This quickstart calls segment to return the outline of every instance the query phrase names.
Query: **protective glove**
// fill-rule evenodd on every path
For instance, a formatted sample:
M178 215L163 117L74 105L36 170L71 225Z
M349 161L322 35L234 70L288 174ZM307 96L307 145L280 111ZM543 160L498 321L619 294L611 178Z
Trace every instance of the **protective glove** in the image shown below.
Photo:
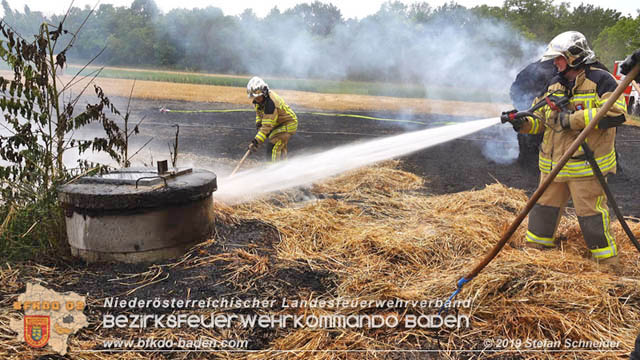
M609 116L605 116L599 123L597 127L603 130L610 128L619 126L623 124L626 120L626 119L625 115L620 115L613 117Z
M503 124L507 122L511 123L511 124L513 128L516 132L519 132L523 125L525 121L526 121L524 117L517 116L518 111L514 109L508 111L502 112L500 119Z
M253 152L257 151L259 146L259 142L254 138L249 145L248 148L251 152Z
M262 127L262 123L261 121L257 121L259 122L256 122L256 130L258 130Z
M625 75L629 73L636 64L640 63L640 49L638 50L637 50L632 54L627 57L621 66L621 73ZM638 75L635 79L636 82L640 82L640 75Z
M567 108L570 102L570 98L563 92L558 91L552 94L547 97L548 103L551 102L553 105L550 104L551 109L555 111L561 111L561 109L563 109Z
M565 110L558 113L554 120L556 127L560 126L563 130L570 129L570 117L573 112L574 111Z

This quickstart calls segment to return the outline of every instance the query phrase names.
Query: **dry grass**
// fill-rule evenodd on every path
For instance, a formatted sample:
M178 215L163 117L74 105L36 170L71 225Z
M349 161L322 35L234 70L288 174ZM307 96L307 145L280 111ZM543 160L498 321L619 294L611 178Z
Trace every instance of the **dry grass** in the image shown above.
M503 229L514 217L514 210L522 208L527 199L523 192L496 184L479 191L429 197L418 192L422 179L389 166L384 166L356 171L315 187L314 192L338 194L342 200L323 200L302 208L276 208L265 202L237 207L235 215L241 218L258 217L276 226L284 237L276 249L281 259L303 261L313 268L329 270L340 276L335 296L359 299L442 299L448 296L461 276L498 241ZM626 266L624 278L610 274L585 257L585 249L575 217L562 221L560 233L567 237L558 251L523 250L523 225L496 260L465 288L460 297L473 297L473 307L467 312L474 317L473 331L453 331L444 337L445 349L476 349L484 338L532 339L563 342L567 339L584 340L620 339L622 353L629 352L638 331L640 283L640 265L636 251L617 223L613 227L622 251L622 260ZM347 348L376 349L419 348L412 345L426 340L433 346L433 337L428 331L390 331L376 340L362 335ZM326 340L327 333L304 330L277 341L276 348L297 349L301 347L342 348L342 344ZM344 337L352 339L359 334L344 332ZM592 357L598 354L586 353L578 356ZM640 233L640 226L634 225L634 233ZM541 357L555 358L556 354L548 354ZM535 358L541 355L520 354Z
M409 112L417 114L435 114L478 117L495 117L506 109L512 108L512 104L455 101L450 100L397 98L386 96L372 96L364 95L315 93L302 91L276 89L286 100L289 105L299 108L333 111L339 112L346 111L358 111L369 112L382 111ZM244 88L238 87L205 85L150 81L136 81L133 97L138 98L157 100L177 100L199 102L212 102L232 104L242 106L251 107ZM107 78L97 78L96 82L105 92L109 96L129 96L133 84L133 80ZM640 126L640 118L633 115L626 125ZM76 86L76 90L85 85L81 82ZM65 76L62 81L69 81L71 77Z
M248 277L258 282L284 263L296 263L314 270L329 273L335 278L335 287L323 294L305 290L298 293L301 299L321 298L326 299L379 300L388 299L421 300L446 299L455 288L455 283L498 241L503 230L528 199L523 191L493 183L482 190L437 196L425 196L421 177L398 170L397 162L388 162L383 165L361 169L316 185L311 190L327 198L303 204L292 203L290 195L282 194L275 199L230 207L217 203L216 214L220 221L235 223L258 219L279 229L280 242L275 245L274 260L250 250L231 250L225 254L209 255L198 246L174 265L205 269L221 259L237 271L227 280L241 282ZM206 353L195 358L305 359L402 358L411 354L397 350L440 349L441 358L576 358L614 358L630 353L640 320L640 259L617 223L613 227L626 269L621 277L611 274L588 259L575 216L561 222L560 235L566 238L556 250L542 251L523 248L523 225L496 259L457 296L459 300L472 298L472 305L457 312L472 317L472 328L438 332L427 329L392 328L368 329L276 329L268 350L255 353ZM483 349L483 340L488 339L582 340L619 340L621 347L600 352L537 352L459 353L454 350ZM0 358L15 359L42 353L12 339L7 330L8 317L18 314L6 309L26 280L21 275L26 269L3 266L0 273L3 297L0 315ZM106 331L98 326L98 314L93 314L91 326L70 339L71 359L150 359L163 358L161 354L85 354L77 351L99 347L103 339L113 337L134 338L140 333L133 330ZM439 308L419 307L381 308L328 308L271 309L273 313L336 314L377 314L402 317L407 314L436 314ZM144 332L144 336L196 338L206 335L217 339L254 337L248 329L181 329ZM53 276L55 269L39 268L38 272L43 279ZM151 281L159 276L154 268L139 278ZM333 352L304 350L362 350L358 352ZM640 236L640 225L632 224L633 233ZM416 358L427 357L427 353L415 353ZM174 358L194 358L172 353Z
M408 112L419 114L438 114L483 117L494 117L512 105L485 103L424 99L413 99L378 96L334 94L313 93L301 91L285 90L275 90L282 95L288 104L297 108L337 111L361 111L372 112L385 110L389 111ZM170 82L136 81L132 97L156 100L178 100L198 102L213 102L233 104L252 109L244 88L237 87L171 83ZM106 78L99 78L94 81L100 86L108 96L129 96L134 80L129 80ZM74 91L79 91L85 86L87 82L81 81L74 87ZM65 75L60 78L65 83L71 81L71 76ZM3 76L10 76L10 72L0 71Z
M310 93L302 91L286 90L281 91L276 89L290 105L299 108L315 109L335 111L361 111L372 112L381 110L404 112L409 111L420 114L442 114L464 116L479 116L494 117L510 105L502 104L479 103L456 101L425 99L411 99L380 96ZM219 102L239 105L250 108L250 101L246 98L246 89L235 87L170 83L165 82L137 81L133 96L137 98L154 99L168 99L201 102ZM126 80L101 78L96 80L108 96L128 96L134 80Z

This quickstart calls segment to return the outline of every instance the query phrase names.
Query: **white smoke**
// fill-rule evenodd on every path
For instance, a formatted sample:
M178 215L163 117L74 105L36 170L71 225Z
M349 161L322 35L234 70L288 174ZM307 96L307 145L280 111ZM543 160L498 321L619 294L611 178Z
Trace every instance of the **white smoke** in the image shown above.
M423 89L424 98L507 103L508 90L517 73L540 55L543 47L522 37L517 30L497 19L479 17L470 10L453 5L433 10L426 21L413 21L406 14L383 6L378 13L360 20L347 20L336 25L328 35L311 34L300 17L275 13L263 19L248 16L235 18L238 24L237 31L229 36L223 47L224 52L241 62L247 73L264 77L279 76L307 79L360 80L386 82L401 89ZM507 129L499 130L483 150L485 156L500 164L511 163L517 156L517 142L515 134ZM400 112L401 119L412 120L413 114ZM287 86L296 86L292 80ZM387 115L383 117L396 117L400 115ZM218 36L215 41L225 40ZM199 46L203 44L192 44L188 46ZM421 96L410 90L415 96Z
M454 5L433 10L425 21L412 20L406 11L399 13L383 9L378 13L360 20L341 21L327 34L322 35L311 33L303 19L296 15L276 12L262 19L251 16L230 17L224 15L221 10L214 8L201 9L201 16L207 16L209 28L195 28L191 23L182 23L180 12L169 12L158 26L158 33L173 39L190 61L202 60L202 70L216 71L210 68L214 63L218 72L228 69L244 74L283 78L383 81L397 84L423 85L426 97L478 101L505 101L508 88L518 70L540 54L540 45L528 41L509 25L498 20L476 16L473 11ZM185 15L194 16L190 10Z
M486 137L488 137L482 149L482 152L485 157L499 164L505 165L513 163L518 158L519 152L519 148L517 138L511 126L505 125L492 128L493 132Z
M247 31L261 33L266 35L255 40L259 50L257 56L240 56L249 73L254 74L281 74L302 78L316 78L380 80L401 83L423 84L427 98L456 97L456 90L440 94L438 87L448 87L458 90L458 99L464 100L470 90L477 90L483 99L504 101L506 92L518 69L535 58L540 51L539 45L525 40L511 27L496 20L476 17L469 10L457 10L455 21L451 21L453 14L437 16L427 23L416 23L399 16L371 16L357 22L340 23L327 37L316 36L304 30L304 25L294 19L284 18L279 22L257 22L251 27L240 27ZM241 49L232 49L242 53L247 51Z

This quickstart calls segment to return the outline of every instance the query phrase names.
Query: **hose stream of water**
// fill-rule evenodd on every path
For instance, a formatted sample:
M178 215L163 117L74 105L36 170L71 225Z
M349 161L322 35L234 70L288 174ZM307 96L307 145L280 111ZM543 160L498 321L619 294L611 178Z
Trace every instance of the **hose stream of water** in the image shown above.
M253 200L268 193L297 187L313 183L344 172L381 161L400 157L416 151L440 144L474 133L499 123L499 118L488 118L468 122L411 132L338 147L327 151L293 157L286 161L257 168L239 172L233 176L219 179L219 188L214 194L214 198L228 204L235 204Z

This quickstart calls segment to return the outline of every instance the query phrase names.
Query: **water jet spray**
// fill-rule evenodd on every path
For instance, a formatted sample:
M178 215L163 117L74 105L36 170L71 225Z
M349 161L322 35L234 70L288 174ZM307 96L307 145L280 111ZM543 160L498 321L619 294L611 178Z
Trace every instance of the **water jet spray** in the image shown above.
M287 161L273 164L263 167L239 172L233 176L220 179L220 188L214 197L218 200L230 204L251 201L268 193L284 190L310 184L347 171L378 162L403 156L429 147L447 142L479 131L500 123L498 117L478 120L406 133L338 147L327 151L294 157Z

